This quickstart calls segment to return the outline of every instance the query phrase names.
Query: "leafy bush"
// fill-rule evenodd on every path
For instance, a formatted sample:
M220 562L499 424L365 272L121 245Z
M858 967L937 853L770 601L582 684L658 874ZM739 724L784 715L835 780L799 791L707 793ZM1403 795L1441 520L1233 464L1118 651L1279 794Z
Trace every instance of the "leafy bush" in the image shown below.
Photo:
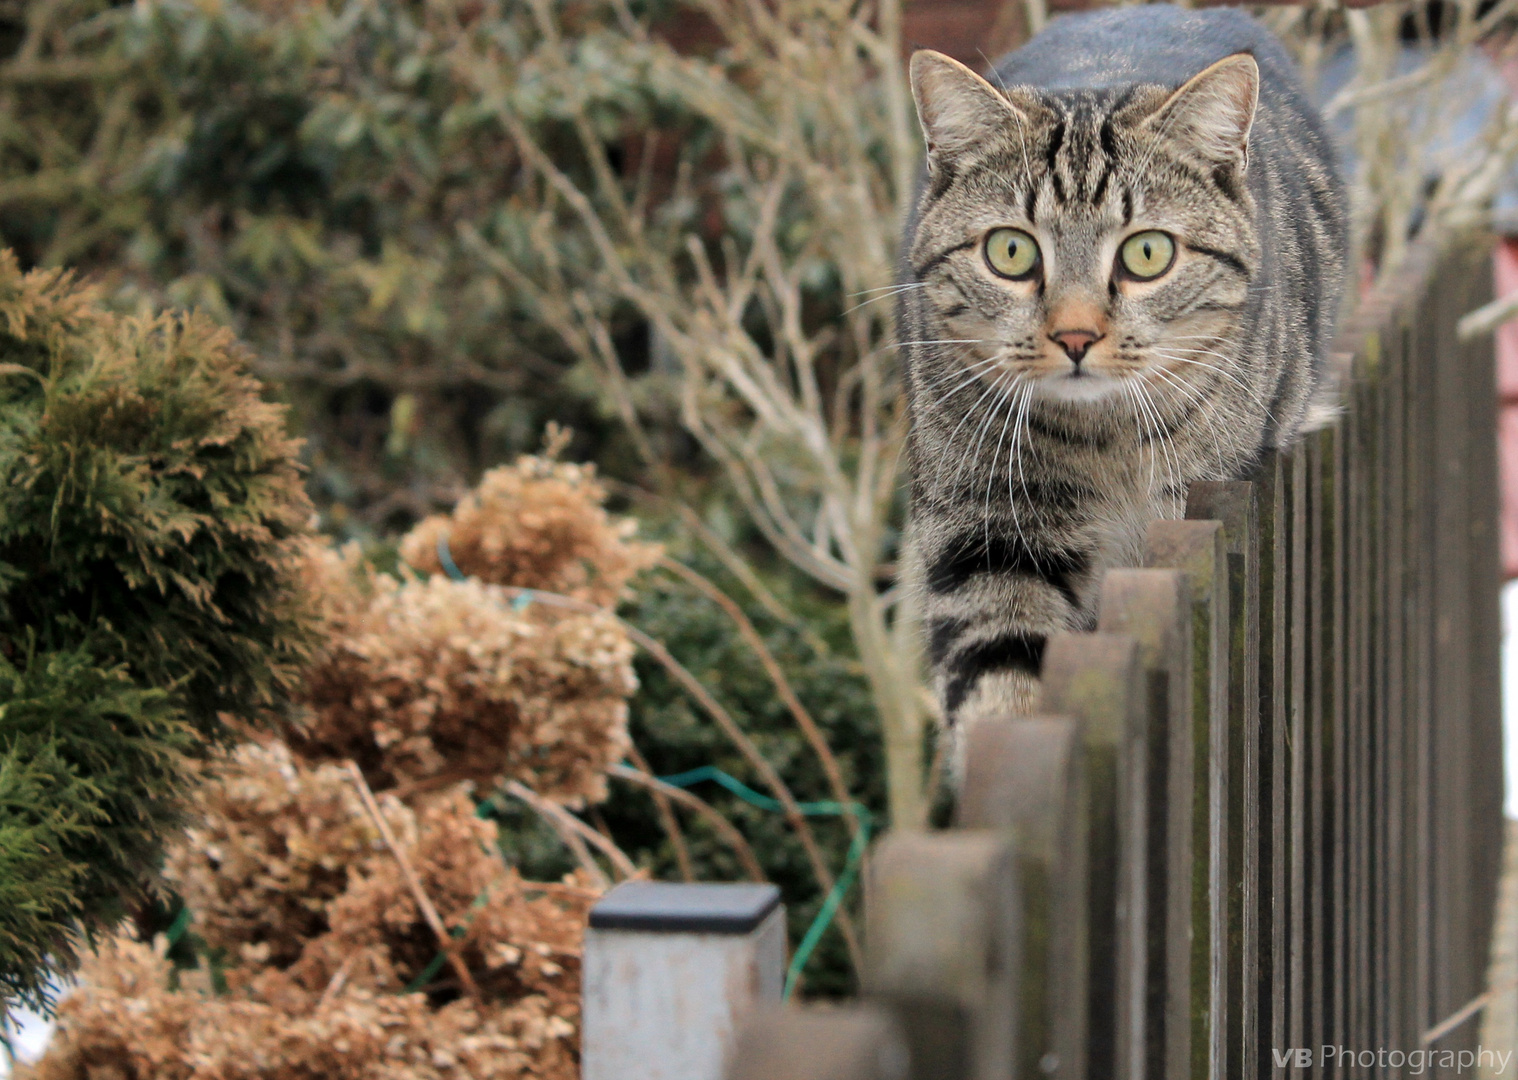
M94 293L54 270L23 275L9 252L0 254L0 897L0 999L45 1004L46 959L68 968L80 935L114 921L155 870L165 831L177 820L188 762L228 736L227 715L255 723L282 708L311 642L311 619L299 587L299 546L311 512L281 409L263 402L229 333L201 317L120 317L100 310Z

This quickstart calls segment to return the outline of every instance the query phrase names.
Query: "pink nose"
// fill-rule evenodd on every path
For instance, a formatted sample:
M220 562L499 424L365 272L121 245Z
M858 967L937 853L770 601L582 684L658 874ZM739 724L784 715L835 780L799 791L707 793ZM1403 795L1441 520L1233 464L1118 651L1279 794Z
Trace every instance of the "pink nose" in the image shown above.
M1069 358L1078 365L1083 359L1090 347L1105 336L1089 330L1063 330L1049 335L1052 340L1059 344Z

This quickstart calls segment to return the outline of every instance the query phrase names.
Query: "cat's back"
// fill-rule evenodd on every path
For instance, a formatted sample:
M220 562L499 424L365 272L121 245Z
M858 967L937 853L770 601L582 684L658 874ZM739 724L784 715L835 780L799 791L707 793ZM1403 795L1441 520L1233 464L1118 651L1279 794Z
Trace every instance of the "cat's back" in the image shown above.
M1233 8L1188 9L1162 4L1148 4L1070 15L1056 19L1030 43L998 60L993 74L1005 85L1029 85L1054 93L1084 90L1116 90L1136 84L1177 86L1215 62L1244 51L1254 56L1260 71L1259 104L1253 143L1257 151L1281 142L1281 160L1266 165L1310 166L1337 174L1333 147L1316 109L1310 104L1295 64L1275 35L1249 15Z
M1261 69L1261 97L1288 99L1299 106L1306 105L1294 65L1277 38L1249 15L1231 8L1197 10L1153 3L1070 15L1056 19L1030 43L998 60L994 70L1004 83L1035 86L1050 91L1115 88L1135 84L1177 85L1212 63L1239 52L1252 53Z

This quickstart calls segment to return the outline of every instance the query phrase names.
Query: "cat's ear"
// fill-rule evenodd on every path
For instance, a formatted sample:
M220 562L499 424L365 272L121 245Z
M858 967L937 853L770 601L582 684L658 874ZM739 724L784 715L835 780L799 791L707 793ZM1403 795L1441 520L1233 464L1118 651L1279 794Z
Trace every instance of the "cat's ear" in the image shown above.
M972 146L984 143L988 136L1014 123L1023 131L1027 126L1027 115L971 69L947 56L932 50L919 50L912 55L909 69L911 86L928 152L928 161L930 172L940 161L950 160Z
M1236 167L1241 174L1247 169L1249 137L1257 108L1260 76L1256 60L1249 53L1238 53L1218 61L1181 85L1144 124L1216 165Z

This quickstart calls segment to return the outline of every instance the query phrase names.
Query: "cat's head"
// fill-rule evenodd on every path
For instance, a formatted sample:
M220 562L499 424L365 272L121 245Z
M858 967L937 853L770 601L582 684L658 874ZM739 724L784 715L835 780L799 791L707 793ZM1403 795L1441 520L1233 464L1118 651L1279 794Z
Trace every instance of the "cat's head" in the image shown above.
M979 377L1030 386L1039 397L1068 402L1096 401L1124 393L1123 380L1142 379L1149 392L1184 399L1204 369L1213 367L1235 328L1259 259L1253 203L1245 181L1250 133L1258 101L1259 69L1250 54L1232 55L1189 77L1179 88L1143 85L1123 89L1049 92L1021 86L994 87L962 64L938 53L920 50L911 60L911 83L927 145L929 175L909 253L924 311L935 316L933 338L953 342L952 353Z

